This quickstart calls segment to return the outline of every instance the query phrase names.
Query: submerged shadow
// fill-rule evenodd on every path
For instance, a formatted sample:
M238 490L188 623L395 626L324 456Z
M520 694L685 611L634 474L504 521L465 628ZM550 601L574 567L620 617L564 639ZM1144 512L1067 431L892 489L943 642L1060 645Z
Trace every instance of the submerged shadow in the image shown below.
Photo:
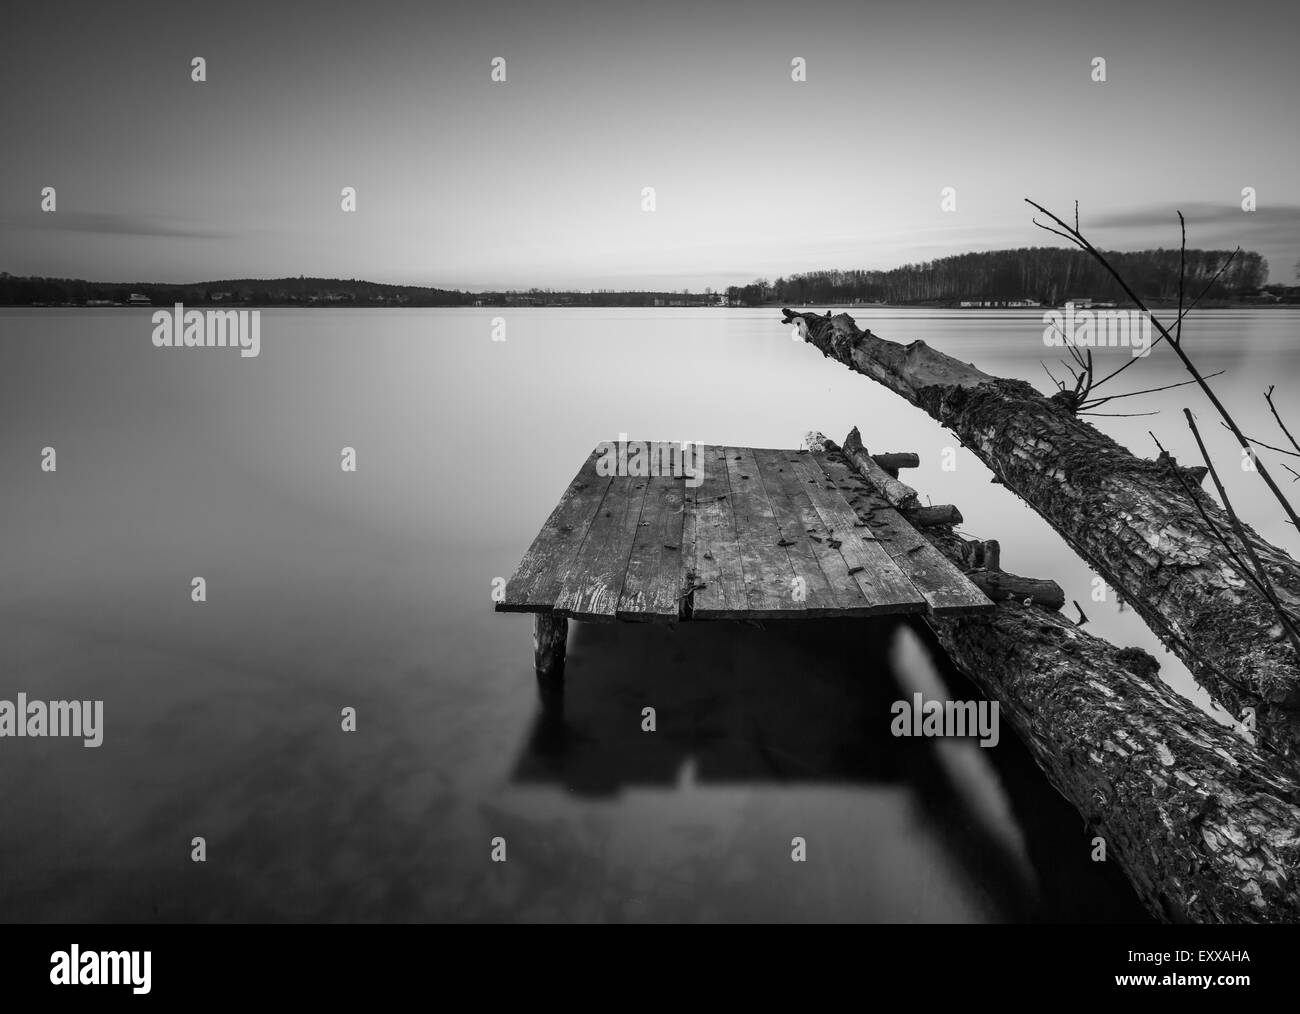
M996 748L982 750L969 741L897 738L890 733L893 705L921 688L927 697L980 700L979 692L954 670L930 640L933 671L897 650L901 639L929 637L923 625L887 618L754 623L717 621L670 625L572 624L564 681L538 681L540 710L512 775L515 783L558 786L579 795L613 795L627 789L697 784L701 786L840 785L905 789L948 859L1012 921L1144 921L1146 917L1119 871L1091 863L1078 816L1056 793L1008 729Z
M540 711L533 732L514 773L516 781L558 783L579 794L609 794L634 786L670 786L678 782L689 760L702 782L893 781L897 757L876 738L859 734L865 723L896 699L889 682L888 646L895 625L887 621L854 625L826 621L800 624L772 623L762 628L745 622L709 622L667 626L643 624L576 624L572 626L564 681L538 681ZM844 656L852 649L854 671L845 671ZM655 735L642 730L652 719Z
M1119 921L1150 924L1155 921L1141 904L1116 861L1093 862L1092 831L1087 828L1077 811L1052 787L1028 750L1005 723L999 749L987 751L988 758L1001 782L1024 841L1038 884L1036 903L1028 917L1034 921L1073 922ZM948 695L960 699L977 699L981 692L956 668L923 622L912 624L918 636L925 642Z

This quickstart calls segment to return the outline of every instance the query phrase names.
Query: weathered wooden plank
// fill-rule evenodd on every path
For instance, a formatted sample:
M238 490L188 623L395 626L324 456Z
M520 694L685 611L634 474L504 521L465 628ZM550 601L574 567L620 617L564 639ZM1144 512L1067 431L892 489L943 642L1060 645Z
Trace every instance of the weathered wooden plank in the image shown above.
M678 614L681 619L689 618L694 592L698 583L696 561L698 538L698 513L696 509L695 497L700 486L683 484L682 560L683 564L683 585L678 594ZM700 479L702 483L707 470L706 455L707 448L701 447L697 461L701 470Z
M771 449L753 449L752 454L773 511L782 540L788 543L786 549L797 579L802 577L805 612L816 615L839 616L868 613L868 603L839 553L824 537L810 538L810 531L815 534L822 527L791 459L791 452Z
M881 544L923 596L929 612L939 615L987 611L996 607L966 576L941 554L902 517L879 492L855 474L850 465L830 454L813 454L812 456L834 484L843 491L852 491L859 504L858 509Z
M684 595L693 587L691 615L699 618L858 615L929 610L938 614L991 607L987 598L923 539L842 457L772 449L706 447L703 484L689 489L682 477L597 476L595 450L570 484L507 585L502 611L555 610L559 615L587 620L638 619L674 620L682 615ZM855 512L851 500L868 512L869 528Z
M499 611L533 611L552 608L561 590L568 564L581 546L611 483L613 477L596 475L596 464L600 451L596 448L566 489L506 585L505 598L494 607Z
M766 494L751 448L727 447L725 457L733 511L736 519L736 531L742 557L749 615L760 617L779 617L805 612L805 602L797 599L793 592L797 575L783 541L771 503Z
M561 590L555 601L555 610L563 615L581 620L614 620L625 574L637 531L649 479L643 476L615 476L601 506L590 526L586 539L569 564Z
M741 553L736 536L736 522L731 501L731 494L725 461L725 447L706 446L703 453L704 475L702 485L686 491L687 517L684 528L692 538L695 584L690 615L697 618L739 618L748 614L748 605Z
M668 475L650 478L616 610L617 619L672 621L679 617L688 564L683 546L685 478Z
M822 528L821 533L841 556L847 571L855 582L866 600L864 615L924 612L928 606L924 596L885 549L827 476L817 455L790 453L789 458L793 463L796 477L802 482Z

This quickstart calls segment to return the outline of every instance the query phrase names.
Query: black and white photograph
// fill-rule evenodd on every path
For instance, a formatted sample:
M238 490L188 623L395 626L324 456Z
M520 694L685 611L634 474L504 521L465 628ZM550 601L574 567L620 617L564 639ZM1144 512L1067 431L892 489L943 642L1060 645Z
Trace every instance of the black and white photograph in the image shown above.
M382 972L393 990L420 983L422 954L467 977L492 931L506 980L562 973L593 982L636 946L605 926L707 926L716 939L658 940L714 966L739 926L773 934L726 974L755 984L780 931L810 927L870 956L862 973L955 980L1020 953L1006 996L1208 993L1227 1003L1286 975L1300 895L1300 6L1276 0L595 2L11 0L0 17L0 942L0 981L45 1003L189 1003L221 993L201 969L321 948L298 1000L338 998L328 967L368 980L382 953L411 955Z

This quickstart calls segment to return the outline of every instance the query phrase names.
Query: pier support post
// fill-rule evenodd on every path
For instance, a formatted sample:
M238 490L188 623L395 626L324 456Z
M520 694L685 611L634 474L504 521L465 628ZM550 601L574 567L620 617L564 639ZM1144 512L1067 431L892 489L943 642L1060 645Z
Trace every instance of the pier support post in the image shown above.
M534 618L534 631L535 667L538 678L557 682L563 679L568 628L567 618L548 612L537 612Z

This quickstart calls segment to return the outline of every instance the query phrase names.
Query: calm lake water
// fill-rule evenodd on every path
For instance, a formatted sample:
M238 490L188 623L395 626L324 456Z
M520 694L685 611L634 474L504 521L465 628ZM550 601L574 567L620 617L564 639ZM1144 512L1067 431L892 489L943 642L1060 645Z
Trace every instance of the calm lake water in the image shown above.
M1208 707L1180 664L1116 601L1092 602L1092 574L1041 520L958 446L954 472L939 467L954 439L914 407L791 338L775 310L264 310L259 359L220 349L155 350L148 310L0 310L0 505L0 697L103 699L106 731L97 751L68 740L0 740L0 920L638 921L779 920L888 921L1128 920L1145 918L1115 863L1094 864L1080 818L1050 787L1008 729L997 747L889 736L890 703L915 691L976 699L918 628L887 621L758 628L720 623L669 628L573 626L564 709L541 707L533 677L530 618L492 612L491 581L509 574L592 445L623 432L637 438L794 447L814 427L839 440L856 423L871 450L917 450L923 467L905 476L935 503L957 503L971 535L1002 540L1005 569L1055 579L1086 607L1094 632L1156 653L1169 683ZM1184 339L1251 433L1275 436L1261 392L1300 376L1300 313L1261 310L1203 312ZM894 341L921 339L994 373L1022 377L1047 390L1040 313L880 311L859 310L858 321ZM1197 458L1179 408L1196 409L1246 518L1294 553L1294 541L1194 388L1117 403L1116 411L1161 411L1156 417L1096 420L1130 449L1154 456L1149 428L1184 462ZM1159 349L1115 383L1124 391L1183 379L1169 351ZM657 707L659 732L640 732L640 709ZM508 863L489 862L492 837L507 838ZM809 862L790 862L791 837L806 838ZM341 447L357 448L356 474L339 470ZM192 576L207 578L208 602L190 601ZM341 708L357 708L358 732L340 731ZM57 448L57 473L40 471L42 447ZM190 862L192 837L206 838L207 863ZM489 340L495 315L507 317L507 341ZM1279 402L1300 425L1292 389ZM1118 366L1129 353L1112 349L1098 359Z

